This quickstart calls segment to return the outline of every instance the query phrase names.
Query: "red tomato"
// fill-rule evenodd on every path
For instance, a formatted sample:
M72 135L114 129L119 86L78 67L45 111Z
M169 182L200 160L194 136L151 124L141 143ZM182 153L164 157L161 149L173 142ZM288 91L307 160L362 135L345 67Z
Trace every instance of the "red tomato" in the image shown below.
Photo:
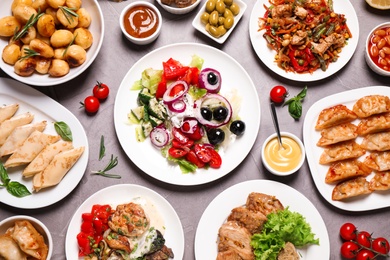
M86 234L92 235L93 237L94 232L94 228L92 222L88 221L84 221L83 223L82 221L81 227L81 231Z
M388 240L382 237L379 237L375 239L374 240L372 243L372 249L382 254L388 254L389 250L389 244Z
M184 91L185 88L183 84L177 84L173 86L169 93L169 96L174 97L178 96L180 94Z
M96 97L92 96L89 96L85 98L84 102L80 102L85 109L88 113L93 113L97 112L100 106L100 102L99 101Z
M189 140L189 138L182 133L180 129L180 128L173 127L172 130L172 134L174 138L175 139L181 143L182 144L186 144Z
M185 75L179 78L179 80L183 80L188 83L186 84L193 85L198 85L199 75L199 69L196 67L190 67L187 71Z
M166 62L163 62L163 73L166 79L169 80L175 80L184 75L185 75L189 67L184 66L179 62L171 58Z
M184 144L181 143L175 139L173 139L172 142L172 146L176 148L180 148L184 150L188 150L193 146L194 142L193 140L188 140L188 142Z
M363 249L359 251L356 256L356 260L370 260L375 259L375 254L371 251L367 249Z
M190 139L195 141L200 140L203 136L203 130L199 123L198 125L193 126L193 130L194 132L190 134L191 133L182 133L185 135L190 138ZM190 125L188 122L184 122L184 123L181 128L182 129L185 131L189 131Z
M210 161L212 157L211 152L210 154L210 149L206 149L208 148L201 144L195 144L194 147L195 154L196 154L200 161L201 161L205 163L211 162Z
M93 223L93 226L95 230L95 233L98 235L102 235L105 230L104 229L103 221L98 218L95 218L92 223Z
M100 100L104 100L108 97L109 93L109 87L105 84L98 81L97 80L97 84L94 86L93 91L93 96L94 96Z
M220 168L220 167L222 163L222 159L218 152L211 148L209 148L209 151L211 155L211 158L209 163L210 165L210 167L215 168Z
M93 217L92 213L83 213L82 216L82 220L84 221L88 221L92 222L93 218Z
M164 75L162 75L161 80L158 85L157 88L156 93L155 95L157 99L159 99L163 98L163 96L167 89L167 83Z
M171 147L168 151L169 155L173 157L174 158L181 158L185 156L188 152L183 149L179 148Z
M369 233L365 231L362 231L358 233L356 237L356 240L359 245L369 248L371 247L371 237L370 233Z
M343 257L349 259L353 259L356 255L359 249L359 247L356 243L349 241L345 242L344 242L341 247L340 252L342 256Z
M340 228L340 236L345 240L355 240L356 236L356 231L357 233L356 226L354 224L350 223L344 223Z
M79 247L79 256L85 256L90 254L91 252L90 240L89 239L87 234L81 232L77 235L77 239Z
M186 160L190 162L191 163L195 164L198 168L203 168L205 165L206 164L201 161L200 161L196 154L194 150L190 150L187 154L186 156Z
M283 86L278 86L280 85L273 87L270 92L270 99L274 102L280 104L278 103L283 103L285 99L288 95L287 89Z
M97 204L92 207L92 211L91 211L93 215L94 216L100 219L105 223L108 221L108 217L111 215L112 211L111 206L107 205L99 205Z

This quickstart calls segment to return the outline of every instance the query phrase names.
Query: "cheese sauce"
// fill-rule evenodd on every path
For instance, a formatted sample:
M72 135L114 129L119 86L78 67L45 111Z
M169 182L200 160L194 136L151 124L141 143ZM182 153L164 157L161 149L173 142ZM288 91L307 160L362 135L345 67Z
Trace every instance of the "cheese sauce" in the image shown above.
M282 141L284 148L280 147L277 138L274 138L269 141L265 148L264 153L265 158L270 167L278 171L283 172L287 172L293 170L299 163L302 157L302 152L299 145L296 141L289 137L282 136Z
M151 36L157 29L159 21L158 22L158 17L154 10L150 9L149 7L143 6L136 6L129 9L126 13L124 17L124 26L126 31L132 36L136 38L145 38Z

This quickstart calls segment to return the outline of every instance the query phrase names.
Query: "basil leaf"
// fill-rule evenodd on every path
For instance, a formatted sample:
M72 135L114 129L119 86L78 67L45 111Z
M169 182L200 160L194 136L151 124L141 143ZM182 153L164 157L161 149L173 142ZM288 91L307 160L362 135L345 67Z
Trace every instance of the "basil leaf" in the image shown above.
M296 102L291 102L289 105L288 110L291 116L295 119L299 119L301 117L302 113L302 105L300 101L294 101Z
M54 125L56 132L60 135L63 140L68 141L73 141L72 133L70 128L69 127L65 122L61 121L59 122L55 122Z
M301 100L305 98L306 96L307 90L307 86L305 86L303 90L297 95L297 99L298 97L300 101Z
M0 163L0 178L2 182L5 185L3 186L7 186L10 180L6 170L2 163Z
M22 184L18 182L14 181L12 181L8 183L7 187L6 187L8 192L14 196L18 197L19 198L24 197L30 195L31 195L30 191Z
M100 142L99 159L99 162L105 155L105 148L104 141L104 137L102 134Z

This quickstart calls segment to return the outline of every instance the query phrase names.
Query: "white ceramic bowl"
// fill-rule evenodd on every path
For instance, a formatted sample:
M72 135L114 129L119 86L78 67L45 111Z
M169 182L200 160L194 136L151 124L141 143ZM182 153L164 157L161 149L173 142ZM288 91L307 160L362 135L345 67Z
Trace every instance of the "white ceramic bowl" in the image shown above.
M232 27L222 36L218 38L214 37L210 33L206 31L205 26L201 21L201 17L204 12L205 12L206 8L207 0L206 0L195 17L192 23L192 26L197 30L215 41L221 44L223 44L227 39L233 31L236 26L245 12L247 5L244 1L240 0L232 0L240 7L240 11L234 18L234 23Z
M372 29L370 33L368 35L365 44L365 58L366 62L371 69L378 74L384 76L390 76L390 71L385 70L374 63L374 62L371 58L369 53L370 51L368 45L369 47L370 40L372 36L377 29L386 28L384 27L390 28L390 22L386 22L379 25ZM390 48L390 44L388 43L385 45ZM387 55L387 57L390 57L390 55ZM390 68L390 63L388 65Z
M154 4L144 1L134 1L136 2L132 2L123 9L120 16L119 21L120 27L123 33L127 39L133 43L140 45L145 45L150 43L157 39L161 31L162 23L162 17L160 12ZM157 15L158 22L157 29L153 34L147 37L143 38L137 38L130 35L126 30L124 24L124 18L127 11L136 6L144 6L152 9Z
M290 175L294 173L300 169L304 162L306 157L305 154L305 149L303 144L301 140L295 135L291 133L287 132L281 132L282 139L284 137L288 137L294 140L298 145L300 149L301 155L300 161L299 162L296 167L288 171L280 171L273 168L270 165L267 161L265 157L265 150L268 143L273 139L277 139L277 134L275 133L269 136L264 142L262 148L261 158L264 166L265 166L268 171L276 175L281 176L286 176Z
M91 24L89 28L93 36L93 44L87 51L87 57L85 62L80 67L71 68L69 73L62 77L51 77L47 74L43 75L36 73L27 77L23 77L16 74L12 65L7 64L0 58L0 68L11 77L26 84L34 86L51 86L61 84L70 81L82 73L90 66L97 56L101 48L104 37L104 20L103 15L97 0L89 0L84 2L83 0L82 7L86 9L91 16ZM14 0L1 0L0 17L12 15L11 10L11 5ZM0 37L0 50L1 52L8 43L9 37Z
M198 6L201 1L202 0L197 0L192 4L189 6L181 8L179 7L167 5L162 3L161 0L156 0L161 6L163 9L170 13L179 15L186 14L192 11Z
M51 234L48 228L39 220L35 218L29 216L21 215L17 215L5 219L0 222L0 235L5 234L6 230L11 227L15 225L15 221L22 220L26 220L30 222L34 227L43 237L48 247L48 252L47 259L50 260L53 253L53 242Z

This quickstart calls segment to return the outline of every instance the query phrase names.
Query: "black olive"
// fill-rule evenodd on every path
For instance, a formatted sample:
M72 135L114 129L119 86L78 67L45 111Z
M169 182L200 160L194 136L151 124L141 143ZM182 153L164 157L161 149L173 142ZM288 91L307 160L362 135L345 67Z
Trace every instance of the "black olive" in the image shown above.
M219 144L223 142L225 138L225 134L224 131L218 128L212 128L207 131L207 136L209 140L210 144L215 145Z
M202 107L200 111L201 111L201 114L204 119L208 121L210 121L212 118L212 111L207 107Z
M228 115L228 111L226 107L220 106L216 108L213 111L213 115L214 119L218 121L222 121L226 119Z
M207 82L212 85L216 85L218 82L218 76L213 72L209 72L207 75Z
M239 120L236 120L232 122L230 126L230 131L234 134L238 136L243 134L245 130L245 123L243 121Z

